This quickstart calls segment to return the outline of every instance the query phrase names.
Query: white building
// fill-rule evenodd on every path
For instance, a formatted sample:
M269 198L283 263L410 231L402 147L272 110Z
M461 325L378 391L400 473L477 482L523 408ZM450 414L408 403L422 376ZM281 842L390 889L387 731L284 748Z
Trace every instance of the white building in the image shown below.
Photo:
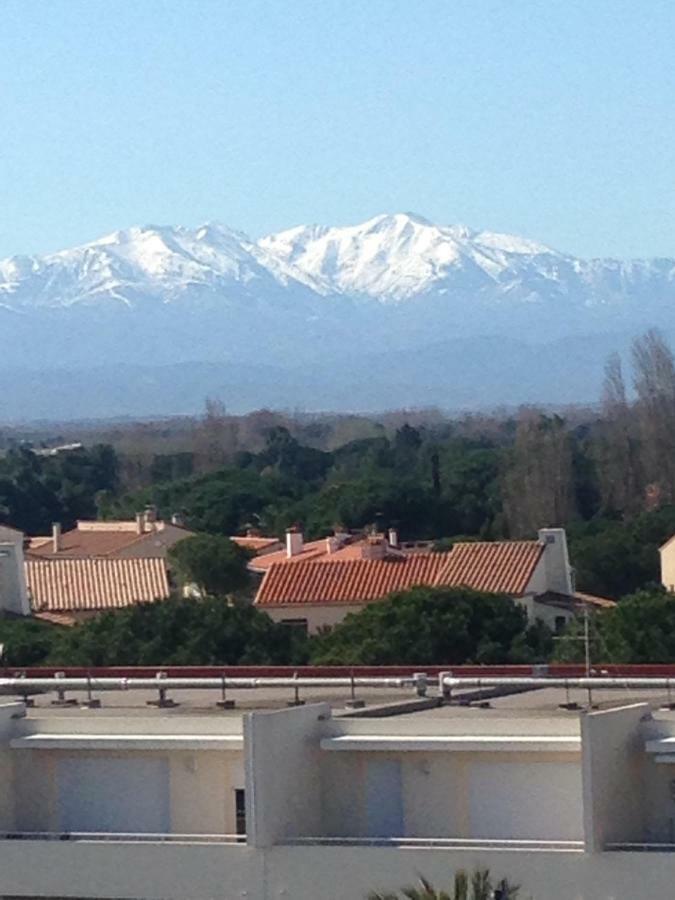
M260 900L360 900L372 889L394 889L414 881L418 871L440 886L449 884L456 869L482 866L521 885L524 896L544 900L659 900L672 896L675 877L675 715L652 712L648 702L634 702L582 714L558 709L559 692L547 690L493 700L494 709L443 707L378 718L349 718L327 702L271 711L204 713L211 698L195 700L195 710L147 710L125 694L105 696L102 710L52 709L48 697L26 715L23 704L10 701L0 708L0 897L41 897ZM595 696L604 704L622 702L615 694Z
M250 569L264 574L254 602L275 621L299 627L311 633L338 624L347 616L396 592L419 586L440 587L461 587L507 595L525 609L531 621L541 620L555 631L561 631L584 603L612 607L612 601L576 593L565 533L563 528L545 528L539 530L537 541L457 542L450 551L442 553L420 552L414 548L404 552L381 535L355 542L340 543L338 537L306 545L296 529L289 530L286 550L268 553L251 561Z
M6 525L0 525L0 613L9 613L15 615L30 615L31 610L26 578L23 547L24 537L23 533Z

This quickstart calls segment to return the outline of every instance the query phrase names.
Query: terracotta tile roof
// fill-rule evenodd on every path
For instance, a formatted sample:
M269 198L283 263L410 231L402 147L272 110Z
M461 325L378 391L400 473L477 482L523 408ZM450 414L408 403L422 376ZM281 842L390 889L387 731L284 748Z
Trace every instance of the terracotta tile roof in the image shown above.
M245 549L253 550L257 553L263 552L269 548L279 546L281 543L278 538L273 537L251 536L231 536L230 539L232 542Z
M175 532L182 537L189 537L194 533L174 524L158 523L157 531L149 531L139 535L135 523L119 522L101 523L79 522L77 528L61 533L59 553L53 553L53 539L40 537L31 541L27 553L28 558L47 558L51 559L76 558L113 557L137 544L147 544L145 556L154 557L161 555L154 546L156 541L161 541L168 546L176 542L170 535Z
M78 621L76 613L70 613L66 612L62 613L56 612L42 611L42 612L33 612L33 618L47 623L53 625L57 625L67 627L72 627L77 624Z
M306 542L301 553L288 557L285 547L280 550L269 553L251 560L248 568L257 572L265 572L276 564L291 565L309 561L332 563L349 560L358 560L362 558L362 549L368 542L367 538L363 537L352 539L329 552L326 538L314 541ZM417 554L412 554L408 551L405 555L422 555L423 551Z
M447 556L447 564L439 574L436 584L443 585L463 586L479 590L516 596L523 594L544 551L544 545L537 541L504 541L502 542L463 542L455 544Z
M282 564L296 564L310 560L326 554L326 541L323 539L318 541L305 542L302 552L292 557L287 557L287 552L285 547L279 550L264 555L251 560L249 567L256 571L268 571L273 565Z
M113 609L168 598L170 591L165 560L157 558L112 559L108 558L74 559L63 559L27 560L25 564L27 582L34 612L58 612Z
M617 605L616 601L609 598L607 598L580 592L575 592L574 599L580 605L586 604L600 608L612 608Z
M280 564L271 566L265 574L255 601L259 606L298 604L360 603L380 599L393 592L419 585L440 586L463 586L475 589L518 596L524 592L544 549L543 545L534 541L486 543L457 543L449 553L413 554L405 557L380 560L336 559L334 554L321 560L304 560L292 565Z
M432 585L445 562L445 554L421 554L404 558L377 560L352 559L328 563L307 561L290 566L282 564L273 566L265 575L254 602L260 606L311 603L354 603L379 599L393 592L410 588L417 585Z
M534 597L537 602L552 606L564 607L568 609L582 610L585 605L599 609L609 609L614 608L617 604L615 600L579 592L570 595L562 594L558 592L551 591L547 591Z
M113 531L82 531L77 528L61 534L60 549L56 555L53 550L53 542L51 538L43 542L29 545L28 554L32 557L48 558L63 557L79 558L88 557L99 557L112 555L128 547L144 537L135 532Z

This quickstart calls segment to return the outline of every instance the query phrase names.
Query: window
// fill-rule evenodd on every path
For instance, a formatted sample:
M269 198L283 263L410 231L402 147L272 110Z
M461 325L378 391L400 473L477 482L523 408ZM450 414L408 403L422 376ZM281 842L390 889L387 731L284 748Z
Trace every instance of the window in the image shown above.
M246 836L246 814L245 793L245 789L235 789L235 831L238 836Z
M291 627L298 630L298 632L306 636L308 632L308 620L305 618L294 618L292 619L285 619L281 620L281 624Z
M555 633L560 634L565 629L567 620L565 616L556 616L555 621Z

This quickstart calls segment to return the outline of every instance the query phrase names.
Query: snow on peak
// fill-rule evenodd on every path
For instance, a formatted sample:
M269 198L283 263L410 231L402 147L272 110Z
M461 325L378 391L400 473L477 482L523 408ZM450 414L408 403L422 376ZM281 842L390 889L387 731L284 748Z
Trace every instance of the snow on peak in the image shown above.
M107 297L128 305L136 305L140 298L153 298L161 302L167 302L195 287L222 291L233 285L242 286L258 279L269 288L280 282L288 283L288 276L281 265L276 266L278 274L263 262L264 255L246 235L216 223L207 223L195 229L157 225L135 226L112 233L90 243L41 257L24 257L0 262L0 293L12 296L14 305L68 306Z
M165 304L184 297L214 303L256 299L266 303L285 294L296 309L300 299L320 302L318 295L374 300L385 305L434 296L448 302L468 303L472 309L485 299L507 305L521 302L583 298L583 303L612 303L634 284L649 285L654 276L670 287L675 284L675 266L668 260L632 264L605 260L581 261L519 236L474 230L465 225L437 225L415 213L382 214L351 226L302 225L253 241L243 233L213 221L194 227L146 225L120 230L85 245L44 256L17 256L0 262L0 305L14 309L72 306L79 303Z
M354 294L370 296L385 302L396 302L427 291L459 270L475 269L478 278L497 279L515 258L553 252L541 245L516 237L485 232L477 233L464 225L438 226L413 212L380 215L354 226L332 228L321 226L300 227L265 237L257 245L295 269L296 274L321 293Z

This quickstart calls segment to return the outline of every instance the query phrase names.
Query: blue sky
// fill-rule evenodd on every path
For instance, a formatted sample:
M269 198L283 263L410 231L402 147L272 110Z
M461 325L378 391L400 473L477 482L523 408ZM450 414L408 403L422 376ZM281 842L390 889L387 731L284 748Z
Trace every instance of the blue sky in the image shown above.
M520 233L580 255L675 256L675 3L656 0L535 0L461 0L367 0L291 0L274 2L210 0L116 0L3 0L0 7L0 256L57 250L132 224L196 224L216 219L256 235L306 222L350 224L382 212L413 210L435 221Z

